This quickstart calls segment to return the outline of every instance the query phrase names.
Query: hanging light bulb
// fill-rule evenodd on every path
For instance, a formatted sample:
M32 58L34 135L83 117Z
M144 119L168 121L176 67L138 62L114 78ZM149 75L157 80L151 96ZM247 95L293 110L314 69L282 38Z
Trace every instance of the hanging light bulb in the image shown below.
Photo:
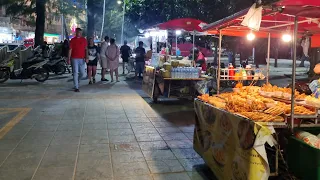
M283 34L282 39L284 42L290 42L292 40L292 36L289 34Z
M251 31L248 35L247 33L247 38L249 41L253 41L255 38L255 33L254 35Z

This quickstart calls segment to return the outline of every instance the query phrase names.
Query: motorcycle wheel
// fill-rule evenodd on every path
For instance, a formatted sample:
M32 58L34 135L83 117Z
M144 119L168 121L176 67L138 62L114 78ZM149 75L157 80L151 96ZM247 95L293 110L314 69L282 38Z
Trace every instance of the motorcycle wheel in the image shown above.
M8 71L0 71L0 83L4 83L5 82L9 79L10 76Z
M43 68L39 68L36 72L36 74L35 78L38 82L42 82L46 81L49 77L49 71Z
M56 75L60 75L65 74L66 70L66 68L65 64L60 62L60 63L57 64L55 69L55 73Z

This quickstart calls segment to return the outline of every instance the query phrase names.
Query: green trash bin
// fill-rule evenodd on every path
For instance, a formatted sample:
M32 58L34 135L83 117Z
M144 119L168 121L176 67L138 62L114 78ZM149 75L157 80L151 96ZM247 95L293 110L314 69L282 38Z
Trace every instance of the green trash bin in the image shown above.
M320 149L318 149L307 144L301 140L293 136L292 136L288 138L287 156L287 160L289 168L290 171L297 177L302 179L303 180L320 180ZM298 129L300 130L308 132L317 136L320 132L320 128L309 128L307 129Z

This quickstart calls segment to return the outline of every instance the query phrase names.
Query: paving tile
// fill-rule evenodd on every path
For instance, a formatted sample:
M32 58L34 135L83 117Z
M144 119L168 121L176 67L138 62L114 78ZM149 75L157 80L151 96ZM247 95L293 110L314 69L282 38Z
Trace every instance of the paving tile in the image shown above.
M34 180L72 180L73 175L74 167L55 167L51 168L39 168L36 173L33 179Z
M178 159L179 161L182 165L186 171L191 171L195 170L195 166L204 165L205 163L202 158L195 158L193 159Z
M91 145L80 145L80 149L79 153L110 153L110 149L109 144L93 144Z
M137 117L139 118L128 117L129 122L132 123L137 123L146 122L150 122L149 118L145 117Z
M172 151L178 159L187 159L200 158L200 156L192 149L172 149Z
M154 127L159 128L172 127L176 127L175 124L169 122L161 121L152 121L152 125L153 123Z
M128 117L133 118L137 118L148 117L143 113L126 113L127 117L130 118Z
M141 151L135 151L129 152L123 151L125 152L112 152L112 159L113 163L118 163L135 162L145 162L145 159Z
M38 126L43 125L56 125L60 123L60 119L56 119L52 120L52 119L47 120L49 119L44 119L41 117L40 116L39 121L38 119L35 123L35 125L40 125Z
M152 176L150 175L143 175L139 176L135 176L123 177L115 177L114 180L153 180Z
M138 143L136 142L132 142L134 143L113 143L108 146L110 146L110 150L113 152L131 151L139 151L140 149L140 147Z
M108 123L108 129L131 129L130 123Z
M53 153L60 154L68 154L77 153L78 147L79 146L71 143L67 144L68 143L61 145L53 145L51 144L48 148L46 152L46 153L51 154L55 154Z
M30 168L36 168L38 165L43 155L43 153L18 153L16 154L11 154L4 163L1 167L1 168L6 170L15 169L26 170Z
M110 136L110 143L125 143L132 142L136 142L136 139L134 135L122 135L118 136Z
M13 140L20 140L29 132L26 130L21 130L20 132L18 131L14 131L10 130L2 139Z
M188 138L182 133L160 133L161 137L165 140L167 141L174 140L188 140Z
M59 137L54 137L51 142L51 145L57 146L58 145L66 145L70 144L73 145L77 145L79 144L80 136L68 136L64 137L58 136Z
M61 154L57 153L49 153L47 152L44 157L40 165L40 168L44 168L61 167L73 167L75 164L76 157L76 153L65 153Z
M72 120L83 121L84 117L83 115L64 115L64 116L61 120L61 121L68 120Z
M193 132L191 133L184 133L187 137L189 140L193 141L194 137L194 133Z
M19 141L20 140L12 140L4 139L0 139L0 150L11 150L13 149L18 145Z
M155 141L151 142L139 142L140 147L142 151L157 150L165 150L169 149L169 148L165 142L166 141Z
M37 131L44 132L42 131L47 132L52 132L56 130L58 126L58 124L49 124L51 125L43 124L35 124L30 131Z
M106 118L99 118L97 119L88 118L84 119L84 124L99 124L106 123Z
M100 144L107 144L109 143L109 139L108 136L84 136L86 137L82 137L81 140L81 144L84 145Z
M163 140L161 136L159 136L161 135L157 133L155 134L136 134L136 137L138 142L151 141L159 141Z
M163 128L155 128L157 129L159 133L181 133L180 129L175 127L165 127Z
M35 146L48 146L50 143L52 139L52 137L48 136L39 136L37 137L30 137L26 138L26 137L21 141L19 145L22 147Z
M21 169L13 168L8 170L4 169L0 169L0 179L5 180L29 180L31 179L36 168L37 167L31 168L30 167L22 170Z
M134 135L134 133L132 129L111 129L109 130L108 131L108 132L110 136L114 136L129 135Z
M78 180L113 180L113 176L112 167L111 165L106 166L106 165L104 166L91 167L84 169L86 170L77 170L76 172L75 179Z
M85 130L87 131L83 131L82 134L82 138L85 137L108 137L108 132L105 130Z
M172 160L177 159L174 154L173 154L171 150L153 150L149 151L143 151L143 154L146 160L149 161L159 160L163 160L167 159L168 160Z
M153 124L150 122L141 122L135 123L131 122L130 125L131 123L132 128L154 128Z
M157 160L153 161L147 161L147 163L150 169L151 173L157 174L158 173L168 173L179 172L183 172L184 170L184 169L181 165L178 160Z
M149 117L149 119L151 122L155 122L162 121L166 122L167 120L161 117Z
M169 173L165 174L154 174L153 176L154 180L191 180L187 173Z
M112 169L111 167L111 163L110 154L108 153L89 153L85 154L79 154L77 165L77 171L85 171L89 169L93 169L99 167L104 167L107 169L108 168Z
M83 131L90 130L107 130L107 124L105 123L94 123L90 124L84 124L83 127Z
M107 119L111 118L110 119L118 118L116 119L123 118L127 118L126 114L122 113L124 114L118 113L113 114L107 113L106 114Z
M137 134L156 134L159 132L154 128L133 128L134 133Z
M61 120L60 123L61 125L66 124L75 125L84 123L83 122L82 118L81 120L76 120L78 119L74 120L70 119L72 120L66 119L68 120Z
M172 149L181 148L193 148L193 142L189 140L175 140L171 141L166 141L167 145Z
M58 131L79 131L79 134L82 128L82 124L60 124L57 130Z
M107 123L120 123L125 122L123 123L127 123L130 121L126 118L107 118Z
M117 163L113 164L114 174L115 177L125 177L132 176L145 175L149 175L150 173L149 169L146 163L147 162L131 162L129 163Z
M9 154L10 154L11 150L0 150L0 164L2 164L2 162L6 159Z
M24 154L22 153L29 154L40 154L45 152L46 148L45 146L24 146L20 144L14 149L15 150L11 153L14 155L17 154Z
M194 131L194 126L187 126L185 127L179 127L180 130L184 133L193 133Z

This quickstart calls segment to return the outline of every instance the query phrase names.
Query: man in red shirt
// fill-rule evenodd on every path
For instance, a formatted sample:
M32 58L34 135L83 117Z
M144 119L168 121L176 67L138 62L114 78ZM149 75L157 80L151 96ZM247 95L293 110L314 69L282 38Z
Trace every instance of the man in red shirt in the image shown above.
M73 72L74 90L76 92L80 92L79 89L79 82L82 77L85 73L85 63L88 62L87 40L83 37L82 36L82 30L79 28L77 28L76 31L76 35L75 37L71 39L70 44L68 62L69 64L72 63Z

